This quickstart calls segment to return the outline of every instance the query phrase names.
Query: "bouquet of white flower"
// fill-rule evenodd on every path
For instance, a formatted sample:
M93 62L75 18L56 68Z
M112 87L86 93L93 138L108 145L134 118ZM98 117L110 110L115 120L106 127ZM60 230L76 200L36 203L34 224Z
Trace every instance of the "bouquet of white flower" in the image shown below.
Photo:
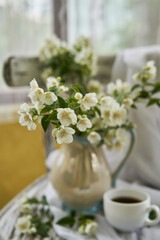
M52 76L56 77L61 76L61 81L64 82L73 82L75 81L81 83L87 78L88 78L94 74L96 70L96 59L89 39L88 38L82 37L78 38L73 46L71 46L65 42L63 42L55 36L51 38L46 40L43 47L41 48L39 56L41 62L43 62L45 66L45 68L42 74L42 78L46 81L48 77Z
M154 104L160 105L160 99L152 97L154 94L160 91L160 83L155 83L152 81L156 75L156 69L153 61L149 61L142 71L132 77L137 81L132 87L128 82L123 82L119 79L114 83L109 83L107 87L107 94L102 91L102 87L100 83L94 80L90 81L87 86L82 84L78 84L67 87L62 84L60 77L56 78L52 77L47 78L47 86L48 90L46 92L41 88L38 85L35 79L30 82L31 89L29 93L29 96L32 102L33 106L31 106L25 103L21 105L19 112L20 116L19 122L23 126L27 126L29 130L34 130L36 127L36 121L40 121L45 132L50 122L53 126L52 134L58 143L71 143L73 140L73 135L83 138L86 138L90 143L99 145L106 144L108 149L114 149L119 150L125 145L125 136L124 131L134 127L134 123L131 123L127 117L130 108L136 108L136 103L141 99L147 99L147 106ZM90 92L93 88L96 92Z

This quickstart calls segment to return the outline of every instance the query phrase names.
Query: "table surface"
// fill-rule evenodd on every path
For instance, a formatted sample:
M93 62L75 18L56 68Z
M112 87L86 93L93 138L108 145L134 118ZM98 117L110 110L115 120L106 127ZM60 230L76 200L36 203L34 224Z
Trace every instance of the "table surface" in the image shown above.
M11 239L18 240L17 237L14 237L14 228L15 222L17 218L19 215L18 200L25 194L29 197L37 196L38 198L45 194L47 195L48 200L50 201L52 200L52 194L47 194L48 193L54 192L50 183L49 182L49 177L50 176L46 175L38 179L28 187L25 189L10 202L0 211L0 240L7 240ZM133 233L129 234L125 234L114 232L115 237L105 239L113 239L136 240L159 240L160 238L160 227L158 224L157 226L150 228L143 228L143 229ZM50 239L51 240L61 240L63 239L56 234L55 234L54 238ZM26 240L30 240L32 238L26 237L28 238L24 237L20 239ZM58 202L58 199L55 199L56 202ZM105 233L104 237L105 237L107 233ZM108 228L107 231L109 230ZM101 238L104 239L106 238Z

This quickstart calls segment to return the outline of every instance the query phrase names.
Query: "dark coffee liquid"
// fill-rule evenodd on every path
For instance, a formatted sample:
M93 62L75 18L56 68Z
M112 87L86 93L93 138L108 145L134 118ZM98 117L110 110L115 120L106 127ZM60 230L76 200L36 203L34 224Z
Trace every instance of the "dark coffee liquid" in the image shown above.
M115 197L117 198L113 198L112 201L120 203L128 203L126 204L140 203L141 201L141 200L136 198L130 197Z

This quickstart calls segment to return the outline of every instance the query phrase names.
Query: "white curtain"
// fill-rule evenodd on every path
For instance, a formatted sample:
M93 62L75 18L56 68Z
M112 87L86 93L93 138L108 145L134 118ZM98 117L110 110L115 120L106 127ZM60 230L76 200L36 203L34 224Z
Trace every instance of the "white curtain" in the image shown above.
M68 0L68 38L69 42L73 42L75 38L81 34L83 34L92 38L95 48L98 54L103 55L110 54L114 54L123 49L128 48L139 46L151 45L160 43L160 1L158 0L100 0Z

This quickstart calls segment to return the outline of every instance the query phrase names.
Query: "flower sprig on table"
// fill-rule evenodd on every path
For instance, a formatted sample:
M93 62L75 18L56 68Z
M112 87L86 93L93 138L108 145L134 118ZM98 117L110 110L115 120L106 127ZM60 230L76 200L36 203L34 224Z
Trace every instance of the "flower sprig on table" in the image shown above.
M142 71L132 77L136 80L135 84L132 85L127 82L123 82L119 79L114 83L109 83L107 86L107 95L103 90L102 85L95 80L91 80L88 85L78 84L67 87L63 85L60 78L49 77L47 80L47 86L48 90L46 91L39 87L35 79L30 82L31 89L29 95L33 105L32 107L25 103L21 105L19 113L20 117L19 121L22 126L27 126L29 130L34 130L36 127L36 120L40 121L45 132L46 131L50 122L53 126L52 134L58 143L71 143L73 140L73 136L85 138L92 144L103 145L101 144L106 144L108 149L113 149L120 150L125 144L126 140L124 132L130 128L134 128L134 124L127 118L130 108L136 108L136 104L142 99L147 99L147 106L155 104L160 105L160 99L154 97L154 94L160 91L160 82L154 83L153 79L156 77L156 68L153 61L149 61ZM94 88L96 92L89 92Z
M46 197L47 196L42 196L41 200L36 199L38 198L32 197L34 198L29 198L25 196L19 202L20 215L17 220L15 226L17 233L16 235L29 235L33 237L35 239L42 239L49 240L52 236L54 239L55 235L55 234L53 226L54 216ZM89 236L93 236L96 232L98 226L93 215L89 215L77 214L75 212L71 212L68 216L62 218L57 221L56 224L66 227L74 228L74 230L78 231L80 234ZM39 238L36 237L41 237Z
M52 76L56 77L61 76L62 82L72 82L77 81L81 83L86 79L94 74L96 69L96 59L91 43L89 39L85 37L79 37L71 47L68 43L62 41L59 39L54 35L52 38L46 39L44 46L40 49L40 53L39 55L40 61L44 63L45 67L44 71L42 73L42 77L45 81L48 77Z
M50 209L49 203L48 202L45 196L42 196L41 200L38 200L38 199L34 197L34 198L23 197L19 202L20 216L17 220L16 225L16 230L17 230L19 234L24 234L31 235L35 236L48 237L49 232L51 234L54 217Z

